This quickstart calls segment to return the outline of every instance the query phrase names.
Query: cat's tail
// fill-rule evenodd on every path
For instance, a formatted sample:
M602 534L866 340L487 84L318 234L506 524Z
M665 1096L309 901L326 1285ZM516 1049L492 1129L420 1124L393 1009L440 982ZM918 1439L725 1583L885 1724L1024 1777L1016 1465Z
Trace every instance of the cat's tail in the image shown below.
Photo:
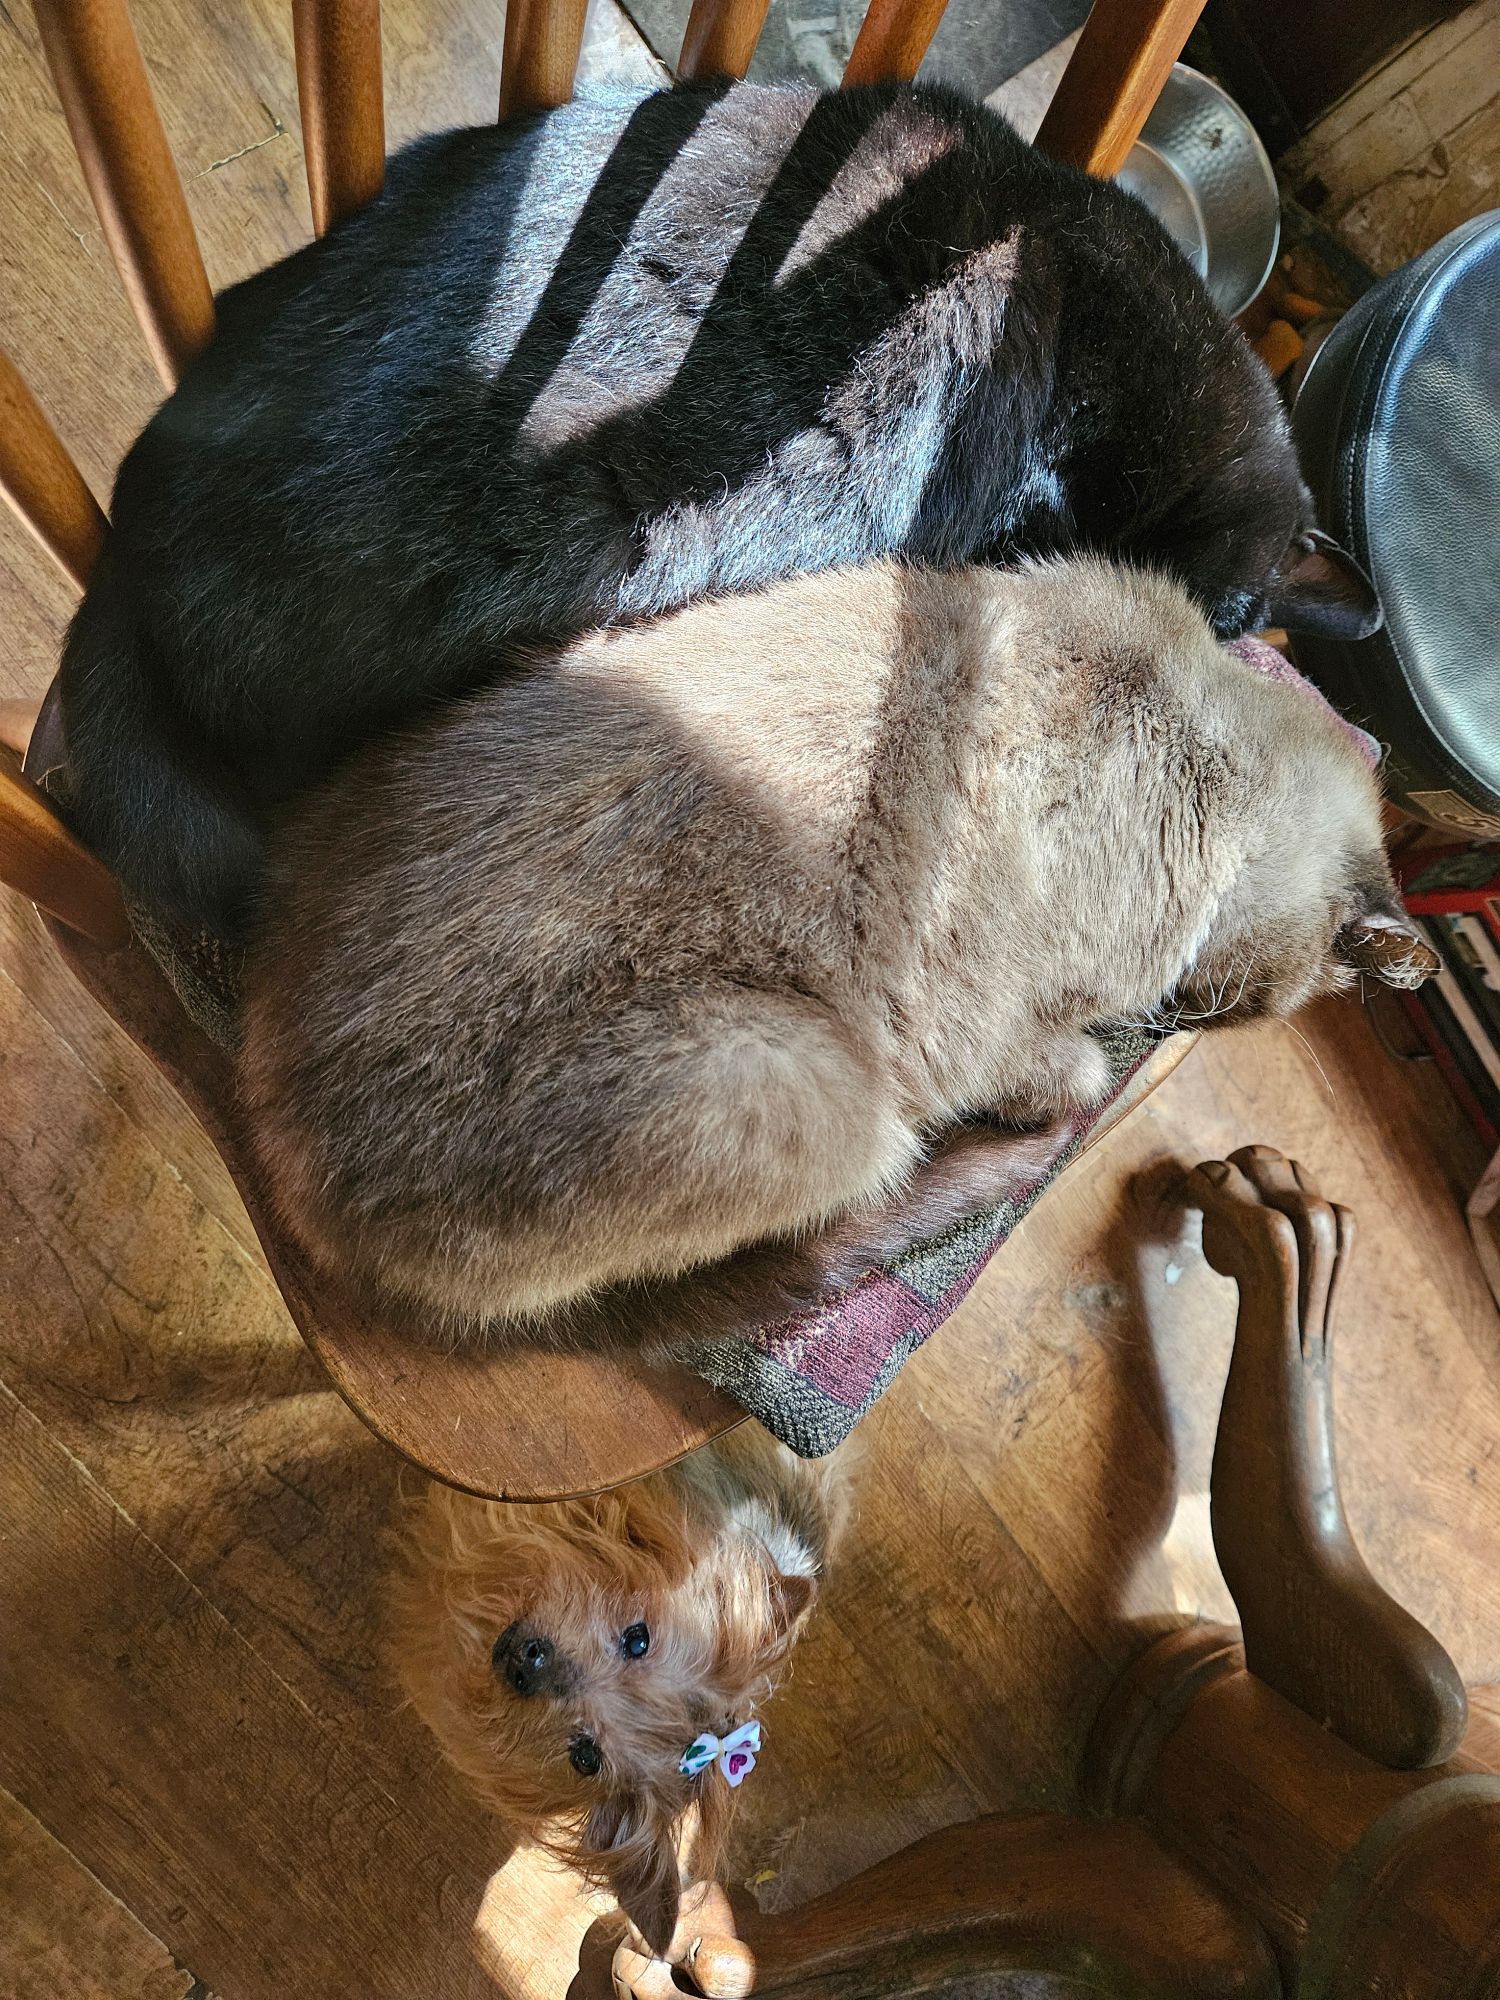
M124 560L116 548L107 544L65 642L60 679L67 770L57 795L84 842L117 874L130 897L188 928L234 937L246 920L261 864L260 839L239 782L206 741L196 739L164 674L155 669L133 605Z
M1022 1132L984 1124L962 1126L940 1141L903 1188L879 1204L853 1210L807 1237L759 1243L721 1262L690 1270L675 1280L610 1288L571 1309L569 1333L581 1343L630 1346L658 1359L682 1359L704 1341L743 1336L809 1312L847 1290L865 1272L969 1220L1028 1194L1053 1165L1073 1134L1071 1123L1060 1121L1040 1130Z

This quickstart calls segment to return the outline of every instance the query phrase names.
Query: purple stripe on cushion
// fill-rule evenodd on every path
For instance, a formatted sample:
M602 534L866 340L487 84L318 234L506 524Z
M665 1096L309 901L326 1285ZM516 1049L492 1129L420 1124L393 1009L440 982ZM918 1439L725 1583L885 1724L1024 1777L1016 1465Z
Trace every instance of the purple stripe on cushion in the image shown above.
M865 1272L841 1297L811 1313L755 1330L748 1338L785 1368L853 1412L863 1409L892 1351L904 1340L919 1346L956 1310L996 1251L1007 1241L1013 1225L997 1228L976 1258L931 1305L886 1269ZM1106 1103L1078 1117L1059 1133L1057 1149L1048 1165L1008 1197L1003 1205L1019 1222L1056 1175L1061 1159L1090 1130L1141 1065L1137 1063L1124 1075Z
M780 1363L832 1399L856 1410L864 1406L892 1349L922 1321L928 1321L923 1337L951 1310L948 1301L929 1307L898 1279L883 1270L872 1270L860 1278L840 1299L814 1313L759 1332L755 1340Z

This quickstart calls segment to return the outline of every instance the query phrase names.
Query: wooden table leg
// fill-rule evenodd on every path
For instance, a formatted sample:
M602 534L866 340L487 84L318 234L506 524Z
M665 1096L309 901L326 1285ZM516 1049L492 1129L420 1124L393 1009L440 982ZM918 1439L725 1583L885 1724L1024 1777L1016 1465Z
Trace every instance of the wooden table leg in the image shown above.
M1500 1993L1500 1732L1493 1714L1494 1691L1475 1690L1470 1727L1455 1757L1432 1770L1396 1771L1348 1747L1248 1671L1233 1630L1196 1625L1159 1640L1135 1664L1106 1703L1084 1756L1084 1793L1097 1810L1141 1815L1161 1840L1201 1867L1273 1943L1288 1993L1306 2000L1477 2000Z
M1268 1147L1253 1146L1197 1168L1189 1180L1189 1198L1204 1211L1204 1253L1216 1270L1240 1282L1239 1318L1213 1464L1212 1521L1216 1553L1241 1619L1246 1661L1253 1673L1350 1745L1382 1763L1404 1769L1436 1764L1452 1754L1465 1733L1466 1707L1462 1680L1442 1646L1370 1575L1351 1533L1340 1497L1333 1435L1331 1349L1333 1319L1353 1240L1353 1217L1322 1198L1303 1169Z
M1282 1989L1264 1933L1138 1824L1015 1812L991 1816L930 1836L798 1910L771 1917L749 1910L738 1919L736 1938L681 1930L673 1946L701 1992L725 2000L751 1991L761 2000L871 2000L938 1985L945 1979L1007 1971L1047 1971L1071 1980L1073 1990L1121 2000L1275 2000ZM669 1967L621 1948L613 1971L620 2000L663 2000L680 1991Z

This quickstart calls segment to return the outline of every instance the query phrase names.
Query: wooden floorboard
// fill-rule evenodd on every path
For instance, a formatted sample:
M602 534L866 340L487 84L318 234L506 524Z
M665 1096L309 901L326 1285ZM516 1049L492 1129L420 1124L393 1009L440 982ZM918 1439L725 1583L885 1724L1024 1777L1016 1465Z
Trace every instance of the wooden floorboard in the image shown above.
M172 1094L61 972L27 912L0 901L0 1376L8 1386L0 1454L0 1777L34 1821L44 1875L98 1896L224 1999L502 1994L509 2000L590 2000L605 1993L597 1956L577 1972L592 1908L525 1849L501 1863L504 1839L454 1792L381 1665L377 1577L398 1473L319 1378L286 1320L225 1175ZM1297 1154L1360 1218L1362 1239L1341 1337L1338 1425L1351 1513L1374 1566L1438 1631L1472 1679L1500 1679L1500 1327L1464 1236L1459 1199L1471 1166L1418 1071L1387 1058L1356 1004L1339 1004L1301 1023L1208 1042L1135 1119L1048 1197L864 1428L861 1516L747 1790L733 1873L769 1903L796 1901L935 1827L992 1807L1063 1802L1091 1709L1154 1615L1228 1611L1207 1543L1207 1472L1233 1317L1232 1289L1203 1268L1172 1193L1186 1165L1257 1138ZM0 9L0 330L100 485L156 394L66 147L24 0ZM217 283L302 241L307 225L290 62L290 11L277 0L138 0L134 8ZM492 113L502 17L484 0L385 0L391 136ZM0 523L0 693L38 693L52 671L68 598L20 534ZM0 1937L0 1995L46 1939L49 1885L19 1869L28 1919ZM623 30L611 58L645 59Z
M0 1791L0 1933L6 2000L184 2000L194 1986L194 1975L175 1964L169 1952L8 1792Z
M1471 4L1419 36L1352 89L1277 164L1283 182L1379 274L1395 270L1465 221L1492 206L1500 176L1500 0L1471 0Z

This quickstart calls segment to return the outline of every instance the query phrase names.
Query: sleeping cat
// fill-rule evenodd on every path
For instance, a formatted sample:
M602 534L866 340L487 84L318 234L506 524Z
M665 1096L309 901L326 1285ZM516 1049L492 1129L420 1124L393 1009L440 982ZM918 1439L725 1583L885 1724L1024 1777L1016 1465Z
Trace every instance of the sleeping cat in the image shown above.
M1209 1024L1286 1011L1368 969L1403 985L1432 969L1396 898L1382 852L1378 792L1363 752L1329 709L1225 653L1181 588L1160 576L1077 560L942 573L883 564L810 576L536 654L525 671L365 750L296 813L276 844L275 895L247 972L241 1096L265 1185L292 1235L324 1269L366 1280L449 1323L552 1339L651 1340L706 1316L810 1303L798 1285L835 1286L907 1241L985 1205L986 1160L1004 1173L1016 1141L982 1121L1026 1125L1101 1094L1108 1069L1091 1029L1168 1013ZM729 1277L680 1274L740 1257Z
M739 84L603 95L514 126L457 132L417 144L392 163L385 195L325 240L225 294L216 340L128 455L115 492L113 537L67 643L61 682L80 830L148 905L227 932L247 913L267 812L306 789L363 740L501 672L512 646L887 552L942 565L1080 548L1122 553L1180 577L1221 633L1309 619L1350 636L1379 620L1368 584L1317 533L1271 381L1157 224L1131 196L1035 153L996 115L945 90L900 84L833 94Z

